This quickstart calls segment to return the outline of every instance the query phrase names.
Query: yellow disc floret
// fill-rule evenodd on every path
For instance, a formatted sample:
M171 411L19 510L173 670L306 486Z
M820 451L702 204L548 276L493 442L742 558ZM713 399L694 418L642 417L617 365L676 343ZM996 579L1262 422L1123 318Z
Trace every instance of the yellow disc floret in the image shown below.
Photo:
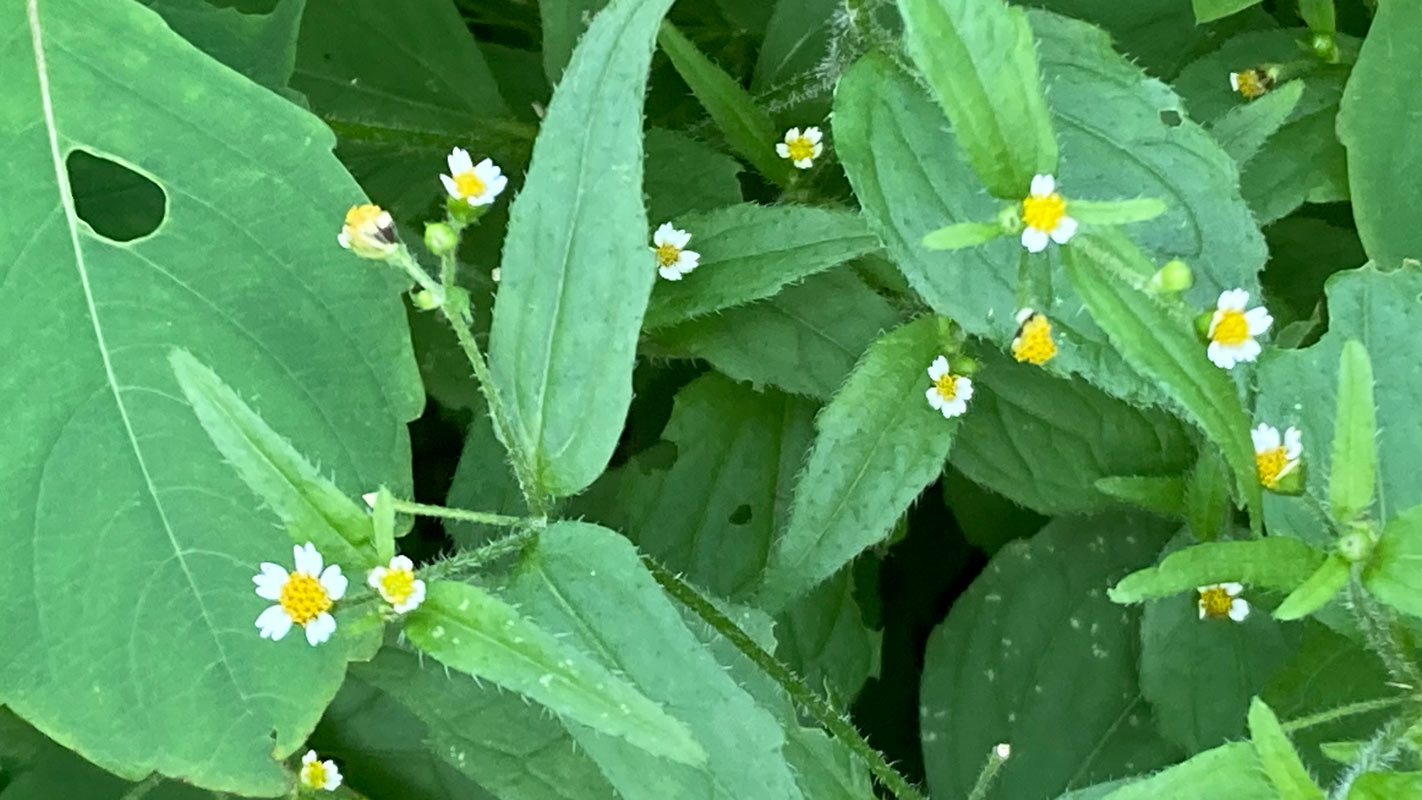
M1050 232L1056 229L1059 222L1066 214L1066 200L1058 193L1053 192L1043 195L1030 195L1022 200L1022 218L1026 226L1045 232Z
M1231 309L1225 309L1217 312L1217 318L1210 336L1212 340L1226 346L1238 346L1249 338L1249 327L1245 314L1240 311Z
M669 267L676 263L681 253L681 249L674 245L669 243L665 243L656 247L655 252L657 262L659 267Z
M1225 618L1229 615L1234 599L1230 594L1227 589L1218 585L1205 588L1199 591L1199 602L1206 616L1214 618Z
M380 578L380 592L387 601L394 605L399 605L408 601L414 590L414 575L412 571L404 569L390 569Z
M935 389L944 401L952 401L957 395L957 377L950 373L945 373L934 381Z
M291 574L282 588L278 602L283 609L295 624L304 625L329 610L334 603L326 589L316 577L298 572Z
M324 763L318 760L314 760L303 763L300 776L301 782L309 788L324 788L327 782L327 771Z
M1040 366L1048 361L1058 353L1053 339L1051 325L1045 316L1039 313L1031 313L1025 319L1012 343L1012 354L1015 360Z
M466 198L482 195L487 187L473 170L461 172L453 176L454 184L461 195Z
M1289 461L1285 447L1281 446L1257 452L1256 459L1258 477L1260 484L1269 489L1277 489L1281 478L1287 466Z
M812 159L814 156L815 144L806 137L802 136L786 143L791 160L798 161L806 159Z

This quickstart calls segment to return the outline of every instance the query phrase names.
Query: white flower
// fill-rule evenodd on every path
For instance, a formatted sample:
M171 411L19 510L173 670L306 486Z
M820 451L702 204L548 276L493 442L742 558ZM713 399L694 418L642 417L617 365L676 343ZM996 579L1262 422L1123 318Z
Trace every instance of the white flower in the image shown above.
M500 168L487 158L475 165L466 149L455 147L447 158L450 175L439 175L450 197L461 200L472 206L491 205L507 185L507 178L501 174Z
M811 126L805 129L803 135L798 127L790 128L786 133L783 141L776 145L777 152L781 158L790 159L796 168L807 169L813 166L814 159L818 158L823 152L822 133L818 127Z
M264 639L281 640L294 624L304 626L307 641L313 646L328 641L336 627L336 621L329 611L335 601L343 597L348 583L339 566L333 564L323 570L323 558L308 541L304 546L294 546L293 553L295 570L290 573L278 564L267 562L260 565L261 572L253 578L258 596L278 603L264 610L255 623Z
M967 408L967 402L973 397L973 386L970 378L951 374L947 359L940 354L928 369L928 374L934 385L927 390L926 396L929 404L932 408L941 412L946 419L964 414Z
M350 207L346 215L342 230L338 235L338 242L344 248L351 250L363 258L382 259L396 248L396 235L391 215L379 206L372 204L364 204Z
M405 556L397 555L392 558L387 566L378 566L369 571L367 581L370 586L377 590L384 600L392 605L395 611L401 614L409 612L419 606L425 598L426 588L424 581L415 578L413 562Z
M1236 581L1197 587L1199 596L1198 605L1200 620L1208 617L1220 619L1227 617L1236 622L1241 622L1248 617L1250 610L1249 602L1237 596L1243 591L1243 586Z
M302 764L299 774L300 783L307 788L333 791L341 785L342 776L336 764L330 760L319 760L318 756L314 750L308 750L302 759Z
M1232 369L1237 363L1254 361L1261 352L1261 347L1254 338L1266 332L1274 320L1262 306L1245 311L1249 300L1249 293L1241 288L1221 292L1208 331L1210 342L1207 351L1209 359L1217 366L1224 369Z
M1262 423L1251 431L1256 458L1258 478L1262 486L1271 489L1277 488L1281 479L1291 473L1298 467L1302 453L1301 430L1291 426L1284 432L1282 439L1277 428Z
M652 251L655 255L659 273L664 279L676 281L692 271L699 265L700 253L685 249L691 237L690 233L677 229L671 222L661 224L654 234Z
M1046 249L1049 240L1062 244L1067 243L1076 232L1079 223L1073 218L1066 215L1067 202L1056 190L1054 176L1039 173L1032 179L1029 196L1022 200L1022 217L1025 227L1021 236L1022 245L1030 252L1036 253Z

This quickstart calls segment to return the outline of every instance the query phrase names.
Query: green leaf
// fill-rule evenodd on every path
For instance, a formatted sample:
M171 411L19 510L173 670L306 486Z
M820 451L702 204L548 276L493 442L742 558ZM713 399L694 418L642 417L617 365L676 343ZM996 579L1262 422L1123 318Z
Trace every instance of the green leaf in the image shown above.
M529 448L538 489L558 497L585 489L608 464L631 399L631 373L646 300L656 275L642 196L642 101L656 29L671 0L615 0L596 18L577 48L544 118L523 190L512 205L490 338L490 366L522 447Z
M1071 215L1080 222L1090 225L1119 225L1151 220L1165 213L1168 208L1164 202L1156 198L1134 198L1136 199L1104 201L1074 200L1070 203Z
M1079 374L1116 396L1158 402L1157 390L1127 367L1091 320L1058 268L1054 249L1044 258L1051 269L1052 304L1019 295L1018 274L1025 254L1017 240L1005 238L969 250L933 251L921 246L924 235L951 223L995 218L1001 206L971 176L957 143L926 94L887 58L870 55L845 73L836 92L835 133L838 152L868 221L916 291L935 311L958 322L967 332L1006 347L1017 333L1016 313L1026 299L1051 317L1061 351L1052 364L1057 371ZM1059 168L1058 184L1069 201L1137 197L1170 197L1168 213L1133 232L1157 261L1187 258L1197 278L1185 299L1195 307L1213 306L1221 290L1238 287L1257 291L1256 274L1266 258L1264 243L1236 189L1236 166L1204 130L1187 118L1172 127L1162 120L1162 112L1184 113L1179 98L1110 50L1109 40L1099 28L1037 11L1030 15L1041 44L1042 71L1052 86L1051 104L1064 151L1074 155ZM1177 168L1183 159L1194 165L1188 171Z
M522 697L445 670L407 651L387 646L372 662L353 666L352 674L332 710L339 713L345 696L347 708L364 696L359 718L333 720L330 711L316 734L318 747L324 740L335 739L338 746L363 733L351 746L365 746L340 763L354 787L369 757L387 752L405 739L405 746L418 745L417 753L436 762L425 769L424 774L454 772L447 800L465 800L459 783L476 780L503 800L613 800L616 794L586 754L579 751L565 727L539 707L528 704ZM392 736L391 723L402 717L413 717L407 728L418 728L402 737ZM386 797L402 797L417 775L394 784ZM327 745L320 750L340 757L341 752ZM387 768L403 767L413 773L408 764L389 764ZM371 787L364 790L379 798Z
M1186 504L1187 484L1185 479L1179 476L1109 476L1096 479L1094 487L1104 494L1137 507L1162 515L1183 518L1186 514Z
M1173 800L1216 800L1221 797L1228 797L1232 800L1279 800L1277 793L1262 771L1253 744L1236 742L1208 750L1162 772L1105 795L1103 800L1157 800L1164 797Z
M1360 775L1353 783L1346 800L1396 800L1407 797L1418 796L1422 791L1422 772L1397 772L1387 773L1373 772Z
M1367 349L1355 339L1343 343L1338 369L1338 398L1329 488L1329 508L1335 519L1343 523L1366 513L1372 504L1376 487L1377 430L1376 411L1373 395L1373 373Z
M826 690L831 697L847 701L854 697L870 676L879 675L882 634L866 625L861 608L855 597L855 577L853 568L846 568L789 606L775 622L779 643L775 653L813 688Z
M1422 252L1422 233L1408 221L1407 210L1411 202L1404 188L1414 181L1422 164L1422 151L1412 138L1397 135L1422 107L1422 84L1413 79L1411 66L1422 60L1422 43L1415 34L1422 22L1422 5L1404 2L1380 2L1343 94L1337 122L1338 135L1347 152L1347 174L1357 228L1369 257L1380 266L1391 267Z
M1274 618L1281 620L1294 620L1302 618L1314 612L1329 602L1347 583L1350 572L1350 566L1346 560L1335 554L1328 557L1308 579L1291 592L1274 612Z
M446 665L528 696L568 721L583 724L603 734L621 738L652 754L686 764L703 763L707 754L685 726L591 658L564 643L505 602L472 585L439 580L429 585L427 598L406 620L404 632L412 643Z
M842 268L811 277L801 284L787 287L774 297L658 330L650 336L657 346L676 356L702 358L732 378L821 399L828 399L839 387L867 347L883 332L901 320L893 306L847 269Z
M1384 603L1413 616L1422 616L1422 571L1417 570L1422 558L1422 505L1399 514L1384 527L1374 552L1363 572L1363 583L1371 594Z
M447 507L479 510L514 516L527 515L528 511L522 492L508 459L508 455L495 433L490 417L480 407L469 424L464 443L445 502ZM466 548L475 547L506 532L503 528L462 521L446 521L445 529L460 546Z
M1197 21L1201 23L1212 21L1238 12L1258 4L1261 0L1191 0Z
M1332 34L1336 32L1336 13L1333 0L1299 0L1299 12L1304 21L1313 32Z
M575 504L574 513L621 531L648 553L689 580L721 597L737 597L755 588L762 575L773 534L780 528L796 477L811 439L815 404L774 391L761 393L711 372L679 390L667 426L658 444L598 480Z
M966 542L992 556L1008 541L1033 535L1047 523L1048 519L970 480L959 471L950 467L944 474L941 486L943 502L950 511Z
M504 595L547 630L566 635L569 643L590 652L689 727L710 757L701 768L673 763L581 726L571 726L571 734L625 800L663 800L688 796L713 800L801 800L791 772L780 752L786 736L777 720L740 687L682 621L681 616L643 566L634 548L623 538L603 528L585 523L561 522L549 527L523 556Z
M1167 556L1159 565L1133 573L1108 591L1113 602L1128 604L1175 594L1208 584L1237 581L1251 588L1291 591L1306 580L1325 558L1324 553L1298 540L1281 537L1271 537L1257 540L1212 542L1195 545Z
M692 212L713 210L742 202L742 195L739 176L742 171L740 162L708 145L679 132L650 127L645 134L646 163L644 181L649 219L656 221L672 219Z
M545 73L549 83L555 86L559 83L580 39L598 13L609 4L609 0L540 0L538 6L541 22L541 41Z
M1151 265L1142 252L1118 233L1108 238L1082 234L1065 253L1066 273L1092 315L1131 366L1152 379L1219 448L1235 474L1236 483L1251 512L1253 525L1260 525L1261 497L1248 421L1229 375L1210 362L1190 323L1177 308L1166 305L1154 295L1138 288L1140 277Z
M14 762L10 771L0 772L0 797L4 800L54 800L58 798L82 798L86 800L127 800L140 795L148 800L217 800L218 796L177 781L163 781L151 786L127 782L102 770L15 719L5 719L6 712L0 711L0 725L5 741L1 748L23 750L23 757Z
M663 23L658 41L661 48L711 118L720 129L730 147L753 166L767 179L780 186L788 185L793 171L790 162L779 157L775 145L783 139L783 131L777 130L769 115L738 82L703 54L685 35L669 22Z
M168 354L175 378L198 419L224 459L233 467L259 500L278 514L296 543L313 542L330 562L347 564L347 569L373 566L379 562L370 515L329 480L323 477L288 441L275 431L211 370L185 350L175 350Z
M1025 197L1034 174L1055 174L1058 156L1057 143L1038 70L1036 46L1024 11L999 0L901 0L898 6L903 17L907 49L951 123L958 142L977 175L995 196L1016 200Z
M677 219L675 225L691 234L690 248L702 256L697 270L678 281L657 280L643 325L650 330L774 295L782 287L878 249L878 242L857 213L796 205L765 206L745 204Z
M1189 4L1178 0L1139 0L1129 3L1120 3L1109 0L1042 0L1041 7L1069 17L1088 20L1108 31L1117 49L1142 67L1149 74L1166 78L1176 75L1187 61L1213 46L1225 28L1258 26L1262 24L1275 24L1265 12L1257 9L1213 25L1198 25Z
M1004 236L1007 232L997 223L964 222L953 224L928 233L923 239L923 246L934 250L953 250L974 247Z
M1262 701L1256 697L1250 704L1248 717L1251 739L1255 747L1260 763L1282 800L1326 800L1325 794L1312 779L1281 726L1273 711Z
M1228 466L1218 452L1207 448L1201 450L1199 457L1186 488L1186 520L1189 529L1197 540L1207 542L1216 540L1224 530L1233 509L1231 490L1232 476Z
M279 93L284 93L295 66L297 35L306 0L278 0L267 14L246 14L232 8L219 8L204 0L141 0L159 13L173 30L208 54L257 83Z
M230 468L185 404L166 357L172 347L183 347L261 401L262 416L351 496L384 484L404 494L410 485L407 426L423 402L394 281L334 246L342 213L361 193L330 153L331 135L309 114L207 57L172 32L154 12L135 3L93 4L71 0L4 4L0 28L11 32L0 52L7 88L0 123L7 189L0 198L6 221L0 243L6 277L0 290L0 338L15 350L5 365L0 493L8 499L0 513L0 606L8 610L0 625L0 698L17 713L103 769L135 781L154 770L224 792L273 795L286 790L286 773L277 762L298 748L341 682L350 643L344 635L316 649L294 636L277 644L259 639L251 623L264 607L249 583L260 562L283 560L291 541ZM165 198L161 225L145 238L118 244L78 217L67 159L84 151L101 154L150 180Z
M883 336L870 348L845 383L816 420L817 437L796 487L788 524L773 546L760 593L762 607L776 610L830 576L866 548L884 539L915 497L940 474L959 420L945 418L927 404L924 394L931 384L925 372L941 351L936 317L924 317Z
M1111 397L1078 378L1061 379L1034 365L1017 363L1004 356L984 352L979 360L984 368L975 375L973 401L960 426L951 456L953 465L976 482L1043 514L1082 513L1100 509L1113 501L1097 489L1096 480L1112 475L1179 473L1188 467L1192 459L1192 443L1187 429L1177 419L1158 411L1143 411Z
M925 655L920 704L920 725L927 778L933 797L966 798L985 756L999 742L1009 742L1013 749L987 799L996 800L1051 796L1117 775L1152 770L1176 759L1179 753L1153 731L1150 709L1137 689L1138 628L1136 612L1113 606L1100 590L1128 570L1151 561L1175 526L1142 514L1112 514L1054 520L1032 539L1007 543L950 609L946 620L931 633Z
M1279 131L1293 113L1303 95L1305 84L1303 80L1292 80L1253 101L1235 106L1214 121L1209 130L1225 151L1239 164L1244 165L1250 162L1272 136Z

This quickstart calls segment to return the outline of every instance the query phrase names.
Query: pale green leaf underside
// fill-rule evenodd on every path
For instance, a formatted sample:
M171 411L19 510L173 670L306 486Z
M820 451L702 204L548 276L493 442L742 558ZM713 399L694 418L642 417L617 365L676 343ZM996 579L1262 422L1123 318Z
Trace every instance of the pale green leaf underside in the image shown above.
M137 4L33 0L0 10L0 69L7 79L6 102L0 105L4 229L0 233L0 337L15 348L0 380L3 411L0 533L8 557L0 563L0 641L0 701L100 766L133 779L155 770L226 791L273 794L285 789L285 775L271 756L295 750L339 685L347 652L343 639L312 649L297 631L279 644L260 640L252 622L267 604L250 591L259 561L289 561L290 539L217 451L183 399L167 362L170 348L185 347L256 401L264 418L351 496L383 483L403 493L409 485L406 422L422 404L396 284L358 263L334 243L341 215L362 194L330 154L330 134L309 115L210 59L174 35L156 14ZM148 176L166 192L166 219L153 235L123 245L104 239L75 216L64 159L80 148L119 161Z

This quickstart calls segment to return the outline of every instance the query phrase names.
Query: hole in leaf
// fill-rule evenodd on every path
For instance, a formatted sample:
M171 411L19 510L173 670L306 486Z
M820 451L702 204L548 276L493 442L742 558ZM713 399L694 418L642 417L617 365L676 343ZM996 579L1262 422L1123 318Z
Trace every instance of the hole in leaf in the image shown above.
M1180 125L1183 119L1179 111L1172 109L1162 109L1159 113L1159 117L1162 123L1170 127L1175 127Z
M119 242L128 242L150 235L162 224L166 214L166 196L161 187L148 178L116 162L81 151L75 151L69 155L66 163L77 215L101 236Z
M647 473L670 470L676 460L678 454L676 443L665 440L660 440L637 455L637 461L643 472Z
M749 523L752 518L752 507L748 504L742 504L735 509L729 517L729 523L736 525L744 525Z

